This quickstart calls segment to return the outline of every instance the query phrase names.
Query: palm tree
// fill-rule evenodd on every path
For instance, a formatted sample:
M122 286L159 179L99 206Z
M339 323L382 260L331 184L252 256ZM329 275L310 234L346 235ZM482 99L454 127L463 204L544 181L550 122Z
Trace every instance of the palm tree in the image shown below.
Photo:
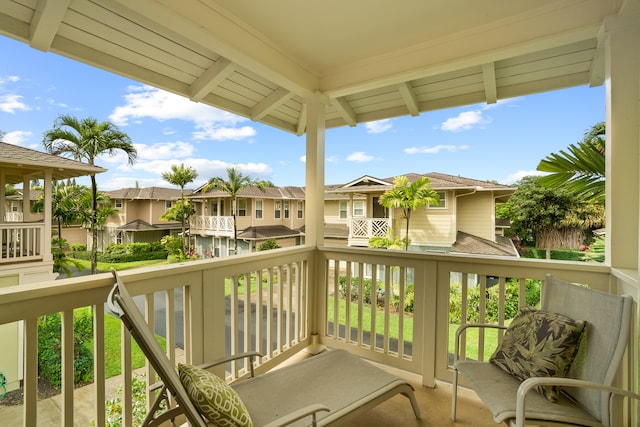
M181 166L171 165L171 172L162 172L162 178L171 184L179 186L181 190L181 205L187 205L187 209L182 209L182 212L187 213L187 214L178 215L181 221L181 229L183 241L183 253L186 253L187 246L187 242L185 238L185 222L187 222L189 218L191 210L190 210L187 202L184 197L184 189L186 185L194 181L198 175L197 171L192 167L187 167L183 164L179 165Z
M231 196L232 202L232 210L234 233L234 254L237 254L237 238L236 215L236 208L237 196L244 187L254 186L264 192L266 187L274 186L268 181L251 179L251 178L242 174L240 168L236 167L227 168L227 181L220 177L210 178L203 188L203 193L213 189L216 189L224 192Z
M407 176L398 176L394 178L392 187L381 195L379 199L379 203L388 208L397 208L402 209L403 217L406 221L406 230L404 242L404 248L407 252L409 244L409 226L411 213L418 208L430 204L439 204L439 196L437 192L431 189L430 180L426 177L421 177L410 184Z
M55 155L67 155L77 160L84 161L93 166L97 157L107 154L111 156L122 150L127 156L129 166L134 163L137 157L137 152L128 135L120 130L110 122L100 122L91 117L80 120L70 115L61 115L56 120L52 129L44 132L43 145L48 152ZM92 248L91 273L96 274L97 258L98 206L98 193L95 175L91 173L92 209L90 225L92 236Z
M87 187L78 185L71 179L66 182L54 181L52 188L52 218L56 221L58 238L62 240L62 227L72 224L79 219L79 201L82 195L88 191ZM32 208L33 212L44 212L44 193L41 193L37 198Z
M568 146L568 151L562 150L558 153L552 153L539 163L537 170L550 173L549 175L542 177L540 181L542 185L552 188L558 188L563 187L572 192L581 198L601 204L605 203L605 159L606 145L604 137L605 133L605 122L600 122L593 126L586 134L582 142Z

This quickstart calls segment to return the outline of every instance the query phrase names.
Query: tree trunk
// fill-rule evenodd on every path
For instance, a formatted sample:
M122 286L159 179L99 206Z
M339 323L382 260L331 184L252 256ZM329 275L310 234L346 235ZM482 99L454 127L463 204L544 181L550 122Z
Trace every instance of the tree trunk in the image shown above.
M91 223L90 225L92 233L92 242L91 265L91 273L92 275L96 274L97 268L97 237L98 233L97 226L97 185L95 175L91 175L92 197L92 206Z

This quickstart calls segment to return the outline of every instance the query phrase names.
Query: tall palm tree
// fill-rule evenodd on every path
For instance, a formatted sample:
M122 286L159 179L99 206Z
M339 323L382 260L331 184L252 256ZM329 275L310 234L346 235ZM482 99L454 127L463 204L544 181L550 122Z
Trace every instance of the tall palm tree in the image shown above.
M231 196L232 202L232 210L234 233L234 254L237 254L237 234L236 219L237 197L241 190L246 187L253 186L264 192L266 187L274 186L268 181L251 179L250 177L244 176L238 167L227 168L227 181L220 177L210 178L203 188L203 193L213 189L216 189L224 192Z
M188 213L190 212L189 205L184 196L184 189L186 185L194 181L198 175L197 171L192 167L186 167L183 163L179 166L175 165L171 165L171 171L162 173L162 178L171 184L179 186L181 190L181 206L188 208L183 212ZM184 215L179 215L181 222L181 229L183 241L183 253L186 254L187 246L187 241L185 237L185 224L188 220L189 215Z
M79 201L82 195L89 190L87 187L78 185L71 179L66 182L62 181L54 181L52 188L52 218L56 221L58 238L62 240L62 227L72 224L79 219ZM37 198L32 208L33 212L44 212L44 193L41 193Z
M585 135L583 141L569 146L566 151L562 150L558 153L552 153L539 163L537 170L551 173L540 179L542 185L552 188L558 188L563 187L574 193L581 198L601 204L605 203L605 155L606 149L605 136L605 122L600 122L593 126Z
M114 156L118 152L122 150L127 156L129 166L136 162L137 152L131 141L130 137L111 122L99 122L94 118L79 119L70 115L61 115L56 120L52 129L44 132L43 145L48 152L55 155L66 155L78 160L94 165L97 158L102 155ZM97 258L98 206L98 193L95 175L91 173L92 210L90 226L92 234L92 250L91 273L96 274Z
M425 177L420 177L415 181L410 183L406 176L398 176L394 178L392 187L381 195L379 199L379 203L388 208L397 208L402 209L403 217L406 221L406 229L404 241L404 248L407 252L409 244L409 226L411 213L418 208L430 204L439 204L439 196L437 192L432 189L429 178Z

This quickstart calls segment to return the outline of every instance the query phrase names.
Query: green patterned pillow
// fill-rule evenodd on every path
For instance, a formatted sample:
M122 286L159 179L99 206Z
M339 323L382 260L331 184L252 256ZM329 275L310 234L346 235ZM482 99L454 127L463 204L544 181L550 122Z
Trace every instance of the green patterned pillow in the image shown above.
M219 427L253 427L252 421L244 404L233 388L213 373L195 366L178 364L179 377L192 402L207 419Z
M565 377L568 373L572 362L579 346L580 339L586 322L572 319L561 314L542 311L529 307L522 307L505 332L502 342L491 357L489 361L521 381L531 377ZM545 386L537 388L550 402L557 402L559 395L559 388L555 386Z

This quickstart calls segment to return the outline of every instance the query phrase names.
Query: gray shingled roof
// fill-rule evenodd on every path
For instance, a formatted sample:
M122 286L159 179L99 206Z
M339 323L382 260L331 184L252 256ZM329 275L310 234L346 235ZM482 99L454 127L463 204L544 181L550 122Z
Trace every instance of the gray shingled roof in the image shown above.
M510 239L502 236L496 236L496 240L495 242L459 231L457 233L456 242L452 245L451 252L454 253L480 254L485 255L519 257L518 253Z
M107 169L78 161L34 150L3 142L0 142L0 167L5 173L7 183L12 184L22 183L24 176L31 175L35 177L44 177L44 169L51 169L53 179L60 180L105 172Z
M117 228L117 230L126 231L154 231L161 230L174 229L181 228L181 223L175 222L167 222L153 225L146 222L138 219L130 222L124 225Z
M103 193L112 199L141 200L170 200L179 199L182 191L179 189L159 187L147 187L145 188L125 188L112 191L105 191ZM186 197L191 194L193 190L189 190L185 189L184 193Z
M283 225L274 225L272 226L259 226L249 227L237 233L238 238L250 240L261 240L271 238L278 238L299 236L302 232L291 229Z

